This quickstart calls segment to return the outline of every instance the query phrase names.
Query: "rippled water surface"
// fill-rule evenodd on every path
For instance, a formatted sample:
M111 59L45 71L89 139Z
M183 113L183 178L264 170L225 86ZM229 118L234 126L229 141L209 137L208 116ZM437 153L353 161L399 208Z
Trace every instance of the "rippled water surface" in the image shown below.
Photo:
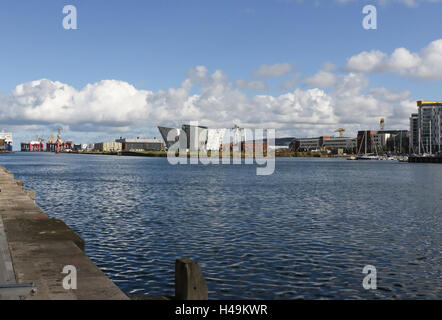
M37 202L50 216L62 219L86 240L86 251L93 261L126 293L174 295L174 260L179 257L190 257L199 262L209 286L209 298L216 299L261 298L265 299L374 298L442 298L442 255L441 251L442 209L442 164L412 164L384 161L348 161L340 159L277 159L275 174L268 176L256 176L256 167L248 165L237 166L169 165L167 159L85 155L17 154L0 156L0 163L14 173L16 178L24 181L26 187L37 191ZM378 276L378 291L365 291L362 286L364 265L375 265Z

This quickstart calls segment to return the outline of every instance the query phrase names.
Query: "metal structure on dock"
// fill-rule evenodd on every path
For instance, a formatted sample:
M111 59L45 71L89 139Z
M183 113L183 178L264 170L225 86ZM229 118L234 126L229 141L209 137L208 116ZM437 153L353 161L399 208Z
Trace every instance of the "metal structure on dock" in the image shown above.
M2 131L1 133L0 131L0 153L9 153L13 151L13 146L12 133Z
M57 138L55 139L53 135L48 138L46 142L46 149L45 146L44 139L37 136L36 140L28 142L21 142L21 152L54 152L58 153L73 150L73 141L63 141L61 135L61 128L58 128Z

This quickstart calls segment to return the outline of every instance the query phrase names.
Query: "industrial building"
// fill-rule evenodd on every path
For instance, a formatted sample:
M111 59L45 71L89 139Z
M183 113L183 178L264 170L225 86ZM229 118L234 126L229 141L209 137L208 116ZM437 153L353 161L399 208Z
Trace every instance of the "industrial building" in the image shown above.
M94 149L95 151L104 152L118 152L123 150L122 147L122 143L120 142L101 142L99 143L95 143L94 145Z
M415 115L414 113L410 119L410 131L417 133L417 143L414 138L410 146L416 154L432 154L441 153L442 133L441 125L442 111L442 102L438 101L421 101L423 100L417 102L418 109L417 120L417 129L416 126Z
M330 137L327 139L323 139L323 141L322 148L328 150L335 150L342 149L345 151L349 152L353 152L356 147L356 138L340 137Z
M88 144L83 143L81 144L74 144L73 146L73 150L78 152L81 151L86 151L88 148ZM91 151L93 148L92 146L92 148Z
M354 152L356 145L356 139L347 137L338 137L322 136L315 138L295 138L290 144L290 150L297 152L308 151L324 151L329 150L333 152L337 152L340 148L344 152Z
M322 145L323 137L319 137L317 138L295 138L290 145L290 149L295 152L304 151L320 150Z
M127 151L160 151L164 150L164 145L162 141L157 139L151 139L141 138L137 137L136 139L131 139L125 138L119 137L121 138L114 140L117 142L122 144L122 150Z

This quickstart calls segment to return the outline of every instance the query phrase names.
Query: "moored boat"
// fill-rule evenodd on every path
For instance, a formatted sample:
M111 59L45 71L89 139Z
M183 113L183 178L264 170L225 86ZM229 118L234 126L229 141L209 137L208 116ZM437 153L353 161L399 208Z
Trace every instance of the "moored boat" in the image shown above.
M365 154L363 155L357 156L357 160L379 160L379 157L374 155Z

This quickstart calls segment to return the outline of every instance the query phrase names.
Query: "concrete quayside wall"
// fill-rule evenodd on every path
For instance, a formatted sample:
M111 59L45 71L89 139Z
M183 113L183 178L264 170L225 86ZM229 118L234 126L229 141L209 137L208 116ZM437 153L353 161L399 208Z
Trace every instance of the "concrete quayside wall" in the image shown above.
M76 300L107 300L111 299L122 300L129 299L84 253L85 243L83 239L66 225L63 221L48 217L35 203L35 191L25 190L22 182L15 180L12 174L4 168L0 166L0 299L14 299L14 289L22 285L33 283L36 290L32 295L19 296L22 299L53 300L63 299ZM63 273L66 266L75 266L77 285L76 289L65 289L62 282L68 275L73 276L72 272ZM72 276L68 283L72 285Z

